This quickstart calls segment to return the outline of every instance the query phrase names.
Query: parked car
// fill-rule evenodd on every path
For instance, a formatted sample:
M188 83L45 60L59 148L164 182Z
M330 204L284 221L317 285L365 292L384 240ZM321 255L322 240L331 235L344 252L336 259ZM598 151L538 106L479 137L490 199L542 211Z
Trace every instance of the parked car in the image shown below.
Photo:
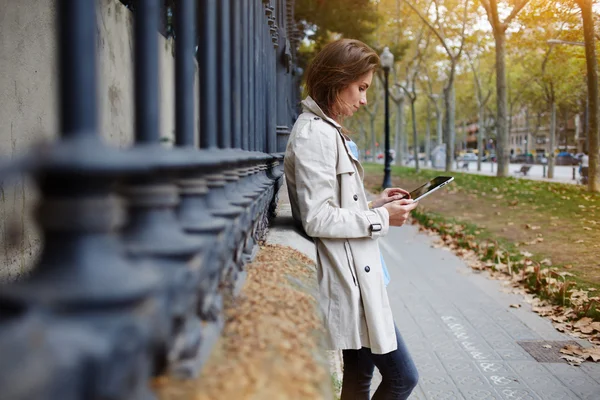
M458 160L461 161L476 161L478 160L478 156L476 154L472 153L465 153L465 154L459 157Z
M488 154L484 154L482 157L482 161L486 161L497 162L497 158L495 153L492 153Z
M521 154L515 155L511 158L511 162L516 163L528 164L532 164L534 163L534 159L533 154L529 153L523 153Z
M557 165L578 165L580 162L580 160L569 152L561 152L556 156L555 163Z
M548 163L548 159L542 154L537 154L535 158L535 163L538 164L546 164Z

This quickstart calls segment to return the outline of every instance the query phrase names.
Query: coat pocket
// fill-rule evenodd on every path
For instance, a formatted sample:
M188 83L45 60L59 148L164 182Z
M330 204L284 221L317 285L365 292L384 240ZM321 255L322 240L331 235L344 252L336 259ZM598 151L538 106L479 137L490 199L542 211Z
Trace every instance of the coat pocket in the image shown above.
M345 241L344 242L344 246L347 258L348 263L348 267L350 271L353 281L355 286L359 286L357 284L357 279L355 273L355 269L354 260L350 246L347 240Z

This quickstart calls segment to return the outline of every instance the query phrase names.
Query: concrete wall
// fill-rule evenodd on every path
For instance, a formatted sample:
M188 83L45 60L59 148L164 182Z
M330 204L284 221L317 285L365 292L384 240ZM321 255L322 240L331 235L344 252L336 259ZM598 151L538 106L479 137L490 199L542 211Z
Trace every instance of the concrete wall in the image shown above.
M51 139L58 138L58 92L57 44L55 37L55 5L53 0L0 0L0 127L0 158L12 158L26 151L35 142L42 138ZM100 0L97 27L98 37L99 86L98 91L100 110L100 131L106 142L117 147L126 147L132 145L134 128L133 73L133 14L116 0ZM40 237L29 215L37 197L34 186L26 180L19 178L0 183L0 280L14 279L31 267L41 245ZM157 34L160 40L161 96L161 135L172 138L174 134L174 75L173 42Z

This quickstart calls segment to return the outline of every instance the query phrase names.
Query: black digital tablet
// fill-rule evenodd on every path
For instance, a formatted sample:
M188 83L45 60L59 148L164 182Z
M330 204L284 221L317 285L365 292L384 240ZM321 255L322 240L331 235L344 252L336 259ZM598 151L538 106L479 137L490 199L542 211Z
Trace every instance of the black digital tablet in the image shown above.
M416 189L410 192L410 198L416 201L420 200L454 180L454 178L452 177L438 176Z

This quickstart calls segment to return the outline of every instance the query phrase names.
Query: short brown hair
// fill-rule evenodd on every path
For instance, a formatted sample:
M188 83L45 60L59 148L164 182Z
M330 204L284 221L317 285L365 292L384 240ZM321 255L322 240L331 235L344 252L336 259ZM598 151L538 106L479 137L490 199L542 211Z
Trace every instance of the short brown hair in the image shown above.
M308 67L306 78L306 86L308 94L321 108L328 116L333 117L332 113L339 102L338 97L340 92L368 72L376 69L380 62L379 57L372 48L360 41L352 39L339 39L328 44L317 54Z

